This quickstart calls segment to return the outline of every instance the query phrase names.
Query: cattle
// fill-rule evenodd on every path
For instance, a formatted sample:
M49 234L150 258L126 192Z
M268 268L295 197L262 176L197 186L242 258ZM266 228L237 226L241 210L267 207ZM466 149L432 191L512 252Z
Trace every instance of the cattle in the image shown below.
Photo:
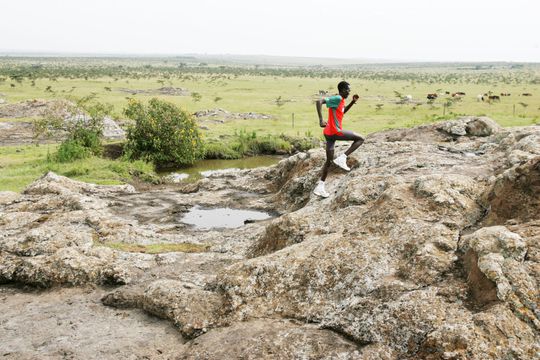
M532 96L532 94L530 93L523 93L522 96Z
M478 95L477 96L477 100L478 102L482 101L483 103L484 99L484 95L486 94L482 95L484 94L480 94Z
M406 95L404 98L405 101L410 101L408 102L412 101L413 97L412 99L412 95Z
M427 94L427 99L430 100L434 100L438 98L438 94L436 93L431 93Z
M489 102L489 103L494 102L500 102L500 96L496 95L490 95L493 93L491 92L487 93L482 94L484 95L478 95L477 98L478 101Z
M509 96L512 94L508 93L500 93L500 96Z
M467 95L464 93L466 92L454 92L456 93L452 93L451 96L454 97L459 97Z

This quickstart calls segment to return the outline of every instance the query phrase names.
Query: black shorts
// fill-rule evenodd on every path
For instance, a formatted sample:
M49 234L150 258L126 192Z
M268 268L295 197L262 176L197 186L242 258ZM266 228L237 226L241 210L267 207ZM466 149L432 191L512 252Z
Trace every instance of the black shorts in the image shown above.
M329 150L333 150L335 145L336 140L337 141L350 141L363 140L363 137L356 133L352 131L344 130L343 130L339 136L338 134L332 135L328 135L324 134L324 136L326 140L326 148Z

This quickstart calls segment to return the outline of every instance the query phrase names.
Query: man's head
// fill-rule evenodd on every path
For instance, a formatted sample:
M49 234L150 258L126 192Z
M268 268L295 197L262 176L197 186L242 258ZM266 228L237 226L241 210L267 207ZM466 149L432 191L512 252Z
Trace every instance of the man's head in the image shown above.
M341 96L345 99L349 96L350 92L350 85L349 83L345 81L341 81L338 85L338 91Z

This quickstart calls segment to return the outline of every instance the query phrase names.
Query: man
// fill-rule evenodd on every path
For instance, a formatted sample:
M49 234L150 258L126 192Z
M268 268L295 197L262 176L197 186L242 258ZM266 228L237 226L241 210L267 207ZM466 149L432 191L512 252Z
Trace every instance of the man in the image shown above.
M348 156L358 148L365 140L360 135L351 131L343 130L342 123L343 116L358 100L359 96L355 94L351 102L345 107L345 101L350 93L350 84L342 80L338 85L338 89L339 95L333 96L320 100L316 101L316 108L318 113L320 126L324 128L323 134L326 140L326 161L322 169L322 175L314 191L315 194L324 198L328 197L329 193L325 189L325 182L330 166L332 162L348 172L350 169L347 165L346 161ZM335 142L339 140L344 141L353 141L350 147L341 155L334 159L334 150ZM328 120L325 124L321 111L323 103L329 108Z

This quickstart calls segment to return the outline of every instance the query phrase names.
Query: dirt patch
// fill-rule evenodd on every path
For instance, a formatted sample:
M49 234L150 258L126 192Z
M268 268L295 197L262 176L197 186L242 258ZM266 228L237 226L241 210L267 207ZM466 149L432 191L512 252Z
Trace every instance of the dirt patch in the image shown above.
M25 144L29 144L33 142L33 123L27 122L0 122L0 146L20 145Z
M128 358L169 359L182 352L184 340L173 326L138 310L115 309L102 305L100 300L107 291L99 289L85 288L57 289L49 291L26 291L3 285L0 289L0 303L3 310L0 314L0 354L3 359L57 359L61 358L72 359L111 359Z
M60 109L64 110L66 117L68 114L67 109L71 104L65 100L54 100L34 99L32 100L28 100L18 103L5 105L0 107L0 118L16 118L37 117L45 115L47 112Z
M149 89L145 90L141 89L137 89L119 88L115 90L133 95L143 94L144 95L158 95L181 96L189 96L190 92L188 89L171 87L163 87L156 89Z
M261 114L252 112L244 113L233 113L228 111L221 108L214 109L201 110L194 113L195 117L201 120L209 122L220 122L222 123L226 121L242 119L246 120L257 119L272 119L272 116L267 114Z
M65 132L61 131L57 131L48 139L41 138L36 140L34 137L34 124L31 122L16 121L18 122L0 122L0 146L21 145L35 143L45 143L58 142L65 138ZM108 117L103 120L103 137L106 139L121 140L125 138L125 132L115 121ZM114 156L118 153L113 152L110 156Z

